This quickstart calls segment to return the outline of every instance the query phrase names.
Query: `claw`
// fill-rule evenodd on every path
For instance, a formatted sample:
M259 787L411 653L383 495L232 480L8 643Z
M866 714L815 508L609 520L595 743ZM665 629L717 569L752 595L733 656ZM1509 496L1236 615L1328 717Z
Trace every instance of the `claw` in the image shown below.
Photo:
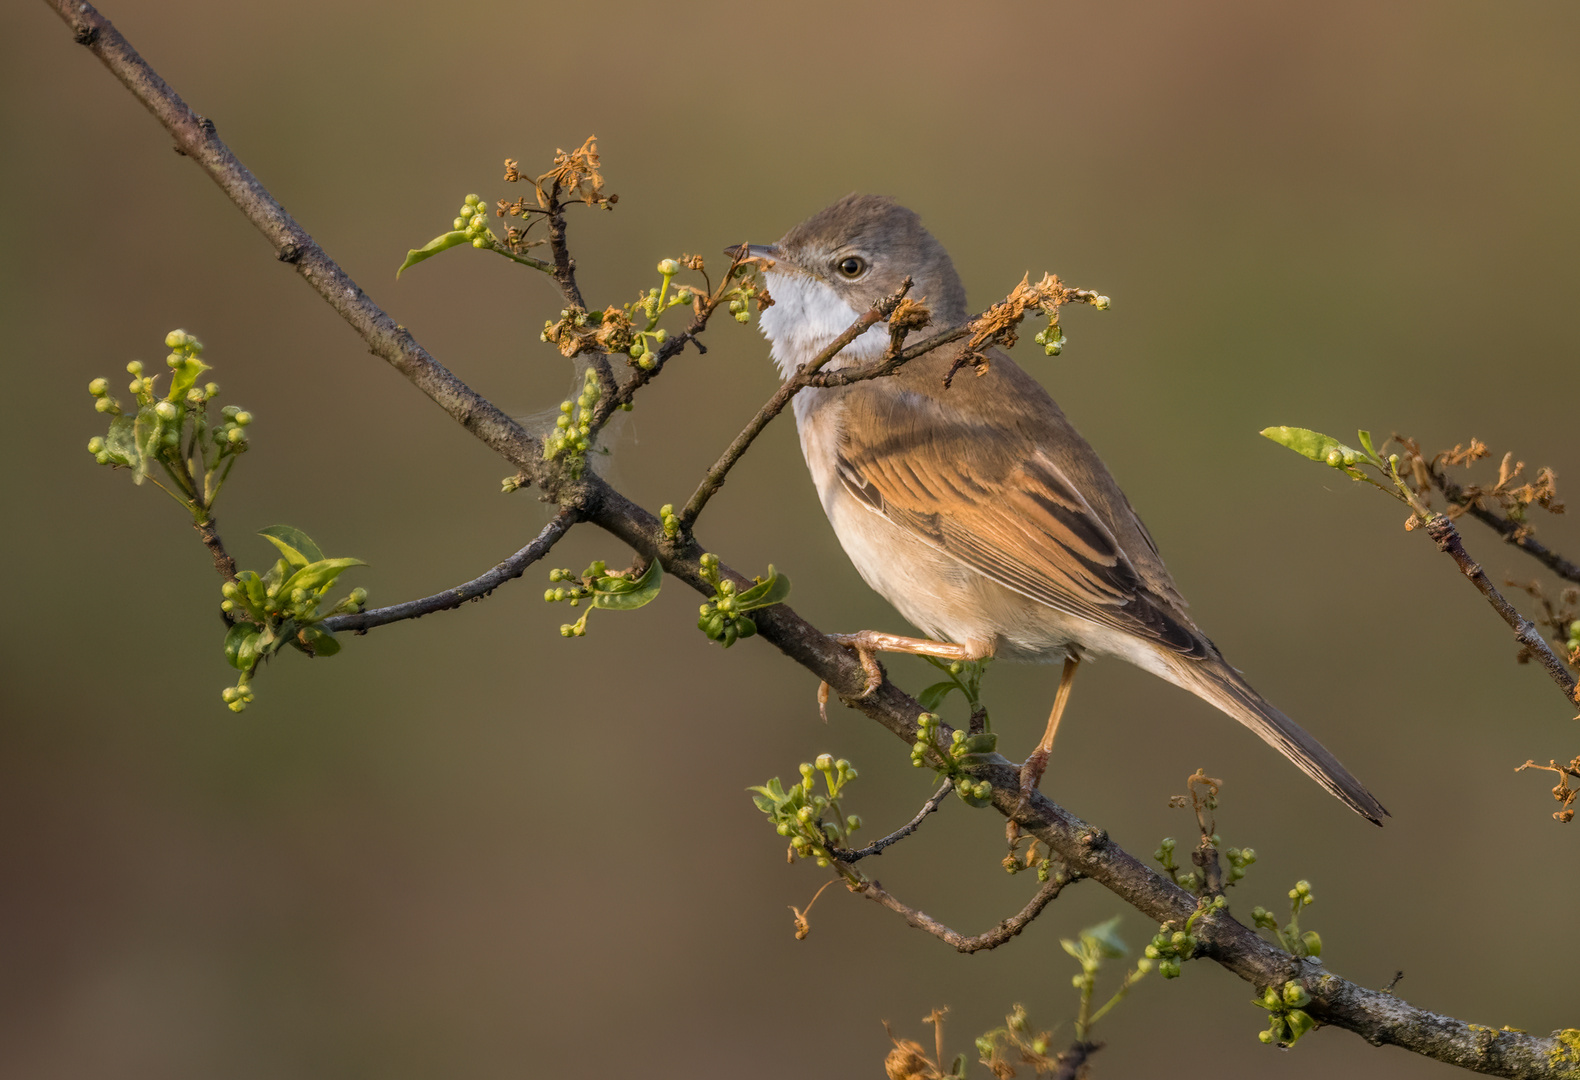
M885 676L883 670L876 657L876 651L880 646L879 635L871 631L863 631L855 634L836 634L828 635L830 640L853 650L857 655L866 676L866 683L858 698L867 698L882 685Z
M1017 818L1029 808L1032 794L1036 791L1048 764L1049 752L1038 747L1026 760L1021 767L1019 784L1020 794L1011 818Z

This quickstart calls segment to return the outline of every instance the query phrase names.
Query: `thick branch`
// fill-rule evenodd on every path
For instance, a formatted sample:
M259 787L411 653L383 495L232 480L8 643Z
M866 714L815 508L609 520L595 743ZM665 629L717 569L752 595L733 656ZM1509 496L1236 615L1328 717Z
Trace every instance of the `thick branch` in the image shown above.
M91 49L176 137L179 150L195 159L311 285L341 314L371 347L478 438L532 476L555 478L542 464L536 443L525 431L441 366L352 283L213 134L213 127L190 110L90 5L80 0L44 0L72 27L78 42ZM1201 942L1200 951L1260 989L1297 977L1314 997L1307 1010L1320 1021L1357 1032L1375 1044L1391 1043L1433 1058L1487 1074L1537 1078L1573 1076L1580 1057L1568 1043L1513 1031L1493 1031L1419 1009L1389 994L1357 986L1280 951L1224 912L1199 919L1193 932ZM1091 877L1150 919L1181 923L1195 911L1196 899L1108 841L1106 836L1036 792L1020 811L1019 766L995 755L972 774L992 785L994 807L1047 844L1072 876ZM914 742L920 706L887 680L864 698L865 673L856 658L782 604L753 612L760 636L845 695L850 704L907 742ZM669 572L707 596L714 588L700 573L701 548L692 539L666 540L659 520L592 474L577 484L561 484L560 501L646 556L658 555ZM722 565L719 570L743 587L748 579Z
M1436 468L1427 466L1431 480L1449 502L1465 508L1465 512L1494 530L1507 542L1532 556L1559 576L1573 582L1580 583L1580 566L1551 550L1524 531L1520 524L1485 508L1480 502L1465 495L1461 487Z
M1564 691L1571 702L1580 701L1576 696L1577 684L1564 662L1555 655L1537 628L1497 590L1480 565L1467 554L1455 525L1445 514L1432 516L1425 529L1443 552L1450 556L1514 632L1515 639L1540 660L1552 678Z
M861 849L845 849L830 845L828 851L839 862L853 863L870 856L881 855L884 850L915 832L927 816L939 810L942 802L953 789L953 779L946 777L940 787L911 820L892 833Z
M458 607L465 602L486 596L499 586L522 575L528 567L542 558L579 518L575 511L566 509L560 511L529 544L481 576L446 591L421 599L355 614L346 614L328 617L320 625L327 630L363 633L372 628Z
M1051 877L1020 912L982 934L967 936L952 929L930 916L901 902L875 881L850 886L852 890L901 915L908 924L941 939L963 954L993 949L1018 935L1061 892L1063 887L1078 878L1060 871Z

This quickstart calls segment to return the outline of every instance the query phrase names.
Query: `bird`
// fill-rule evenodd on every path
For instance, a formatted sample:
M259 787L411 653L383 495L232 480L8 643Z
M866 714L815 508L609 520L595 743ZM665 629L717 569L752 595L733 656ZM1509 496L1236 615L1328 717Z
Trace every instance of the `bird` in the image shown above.
M1079 666L1086 657L1116 656L1190 692L1250 729L1358 814L1378 825L1388 811L1324 746L1254 690L1193 621L1152 537L1113 476L1042 385L997 348L983 349L976 376L950 377L969 344L963 339L930 350L884 378L802 389L792 401L801 448L827 519L859 575L927 638L871 631L831 636L876 670L873 652L908 652L950 660L1008 659L1065 665L1043 737L1021 768L1022 808L1042 777ZM775 244L749 244L729 251L759 263L772 301L758 316L772 359L787 380L908 278L934 329L961 326L970 320L965 288L946 250L912 211L888 197L853 193L796 225ZM854 338L823 370L867 365L885 354L891 337L881 322Z

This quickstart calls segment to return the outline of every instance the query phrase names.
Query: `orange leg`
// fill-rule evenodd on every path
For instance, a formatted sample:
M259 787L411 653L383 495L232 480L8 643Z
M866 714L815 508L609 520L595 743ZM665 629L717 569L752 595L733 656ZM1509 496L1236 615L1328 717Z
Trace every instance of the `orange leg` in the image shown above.
M950 660L962 660L980 659L965 645L938 642L869 630L850 634L828 634L830 641L854 649L863 667L866 677L866 683L859 697L864 698L874 693L883 682L884 673L876 658L878 652L889 652L928 656ZM824 681L819 687L818 698L820 713L827 723L826 705L829 698L830 685Z
M1022 766L1020 777L1021 794L1016 813L1025 809L1047 766L1058 728L1070 696L1074 675L1080 662L1079 658L1071 656L1066 658L1061 679L1042 740Z

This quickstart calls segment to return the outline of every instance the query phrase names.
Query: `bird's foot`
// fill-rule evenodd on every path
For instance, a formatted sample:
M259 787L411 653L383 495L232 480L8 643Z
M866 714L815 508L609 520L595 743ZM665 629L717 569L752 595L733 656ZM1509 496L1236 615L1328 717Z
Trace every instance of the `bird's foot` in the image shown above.
M832 634L827 636L834 643L848 647L855 651L864 671L865 684L857 699L863 699L872 695L882 684L885 677L884 672L876 657L876 653L883 645L873 639L889 636L872 631L864 631L853 634ZM824 723L828 720L826 708L830 695L830 684L825 681L820 683L818 694L819 711Z
M1021 768L1019 780L1020 794L1012 818L1017 818L1029 808L1032 795L1036 791L1049 761L1049 752L1039 747L1026 759Z

